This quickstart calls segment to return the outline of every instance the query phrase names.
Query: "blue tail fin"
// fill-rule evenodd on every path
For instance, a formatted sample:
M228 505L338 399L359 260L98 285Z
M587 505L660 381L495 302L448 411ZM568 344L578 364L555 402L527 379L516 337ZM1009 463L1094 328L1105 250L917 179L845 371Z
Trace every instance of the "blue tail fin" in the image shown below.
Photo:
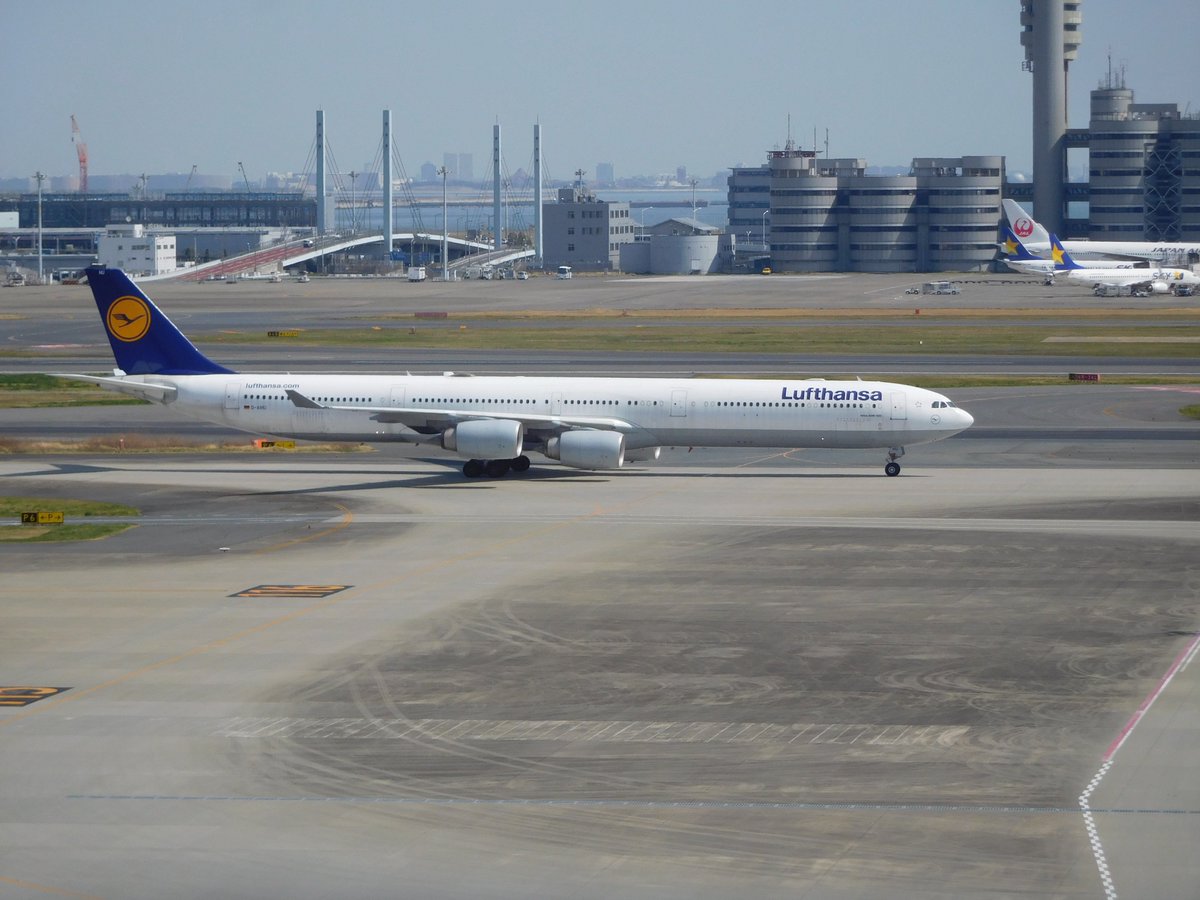
M1002 246L1003 251L1006 256L1016 260L1038 260L1039 258L1029 252L1025 246L1010 228L1004 227L1004 234L1005 240Z
M1051 255L1057 269L1064 270L1072 270L1082 268L1067 252L1056 235L1051 234L1050 238L1051 250Z
M232 372L206 358L120 269L92 267L85 271L118 366L127 374L153 374L176 375L219 374Z

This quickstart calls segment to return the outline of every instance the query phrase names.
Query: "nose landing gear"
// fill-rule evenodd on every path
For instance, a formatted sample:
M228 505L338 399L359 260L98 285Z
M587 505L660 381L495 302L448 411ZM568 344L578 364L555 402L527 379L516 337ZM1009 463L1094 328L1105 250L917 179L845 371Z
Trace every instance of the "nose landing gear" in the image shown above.
M895 477L900 473L901 467L897 460L905 454L904 447L894 447L889 449L884 471L888 477Z

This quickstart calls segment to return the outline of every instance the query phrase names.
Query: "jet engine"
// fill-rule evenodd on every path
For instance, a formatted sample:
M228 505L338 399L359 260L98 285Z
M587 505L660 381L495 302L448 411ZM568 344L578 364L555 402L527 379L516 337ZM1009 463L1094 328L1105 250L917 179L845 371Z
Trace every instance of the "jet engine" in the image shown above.
M1156 280L1151 282L1150 289L1152 294L1165 294L1169 292L1170 288L1166 281Z
M566 431L559 436L550 438L546 443L544 454L549 458L558 460L568 467L593 470L600 469L617 469L623 465L625 458L625 437L617 431Z
M445 430L442 436L442 447L455 452L460 456L476 459L511 459L522 455L524 428L523 423L513 420L489 419L462 422Z

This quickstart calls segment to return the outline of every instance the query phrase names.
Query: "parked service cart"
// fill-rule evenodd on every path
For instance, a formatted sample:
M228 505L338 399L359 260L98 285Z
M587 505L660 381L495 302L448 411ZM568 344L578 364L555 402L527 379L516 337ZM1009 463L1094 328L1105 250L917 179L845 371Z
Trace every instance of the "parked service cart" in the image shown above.
M929 294L940 295L947 294L952 294L956 295L961 293L961 288L958 283L949 281L935 281L924 283L922 287L922 294Z

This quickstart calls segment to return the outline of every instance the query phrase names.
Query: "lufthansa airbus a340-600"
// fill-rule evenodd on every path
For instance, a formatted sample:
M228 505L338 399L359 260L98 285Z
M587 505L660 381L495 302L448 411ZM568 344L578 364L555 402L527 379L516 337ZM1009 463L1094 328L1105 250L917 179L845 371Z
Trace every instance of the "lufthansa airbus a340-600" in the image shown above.
M187 416L254 433L305 440L416 443L450 451L465 459L464 475L497 477L529 469L531 451L571 468L613 471L632 461L657 460L661 447L886 448L885 474L898 476L905 446L942 440L971 427L974 418L942 394L911 386L877 381L805 379L717 379L426 375L238 374L207 359L120 269L92 267L86 273L118 366L111 376L67 375L157 403Z

